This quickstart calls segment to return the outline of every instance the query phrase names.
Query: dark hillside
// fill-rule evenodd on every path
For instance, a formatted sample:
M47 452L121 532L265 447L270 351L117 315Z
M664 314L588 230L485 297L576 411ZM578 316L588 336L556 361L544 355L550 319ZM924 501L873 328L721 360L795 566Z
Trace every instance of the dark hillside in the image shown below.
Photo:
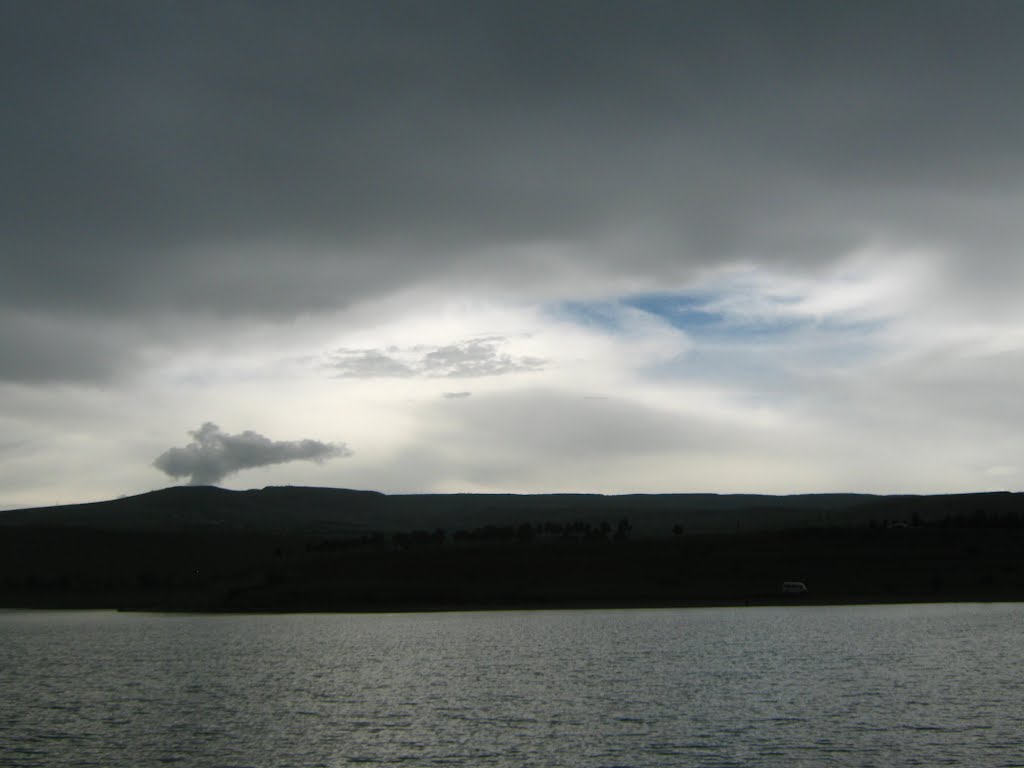
M275 488L240 493L211 488L173 488L105 503L9 512L0 516L0 605L225 610L374 610L567 605L669 605L779 601L782 581L805 581L809 590L803 601L845 602L1024 599L1024 517L1020 494L1000 494L924 497L819 496L815 497L512 495L399 496L331 489Z
M579 494L522 495L498 494L406 495L388 496L375 492L325 488L270 487L259 490L235 491L205 487L174 487L112 501L0 512L0 527L12 525L89 528L100 530L145 531L221 530L320 535L339 535L378 531L392 532L421 528L454 530L485 525L584 521L595 522L629 516L637 536L667 536L676 524L692 532L770 529L822 522L841 511L849 511L880 497L849 494L786 496L686 494L608 496Z
M362 531L377 517L386 497L375 492L342 489L273 487L258 490L232 491L210 486L177 486L111 501L0 512L0 526L8 525L88 528L99 530L137 531L238 530L297 533L308 530L326 533L352 533Z

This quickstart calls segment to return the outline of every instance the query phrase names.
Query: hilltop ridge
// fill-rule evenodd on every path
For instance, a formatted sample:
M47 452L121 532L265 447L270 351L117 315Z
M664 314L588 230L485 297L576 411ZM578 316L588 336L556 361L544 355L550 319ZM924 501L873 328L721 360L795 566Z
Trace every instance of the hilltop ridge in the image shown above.
M653 535L681 524L692 531L743 528L772 528L818 522L888 497L857 494L814 494L783 496L748 494L643 494L611 495L572 493L546 494L428 494L388 495L375 491L317 487L275 486L238 492L213 486L174 486L128 497L89 503L0 511L0 526L8 525L87 528L101 530L138 531L213 529L317 534L404 530L410 528L447 528L495 524L585 521L595 522L612 517L629 517L638 529Z
M451 530L485 525L584 521L593 523L627 517L639 536L667 535L677 524L691 533L744 530L767 530L796 527L862 524L892 520L931 519L960 514L1008 514L1024 508L1024 495L1003 492L924 496L919 495L889 496L848 493L783 495L690 493L609 495L568 493L548 494L427 494L387 495L376 491L321 487L277 486L237 491L211 486L173 486L132 496L91 503L0 511L0 526L69 527L116 531L240 531L312 535L402 531L419 528Z

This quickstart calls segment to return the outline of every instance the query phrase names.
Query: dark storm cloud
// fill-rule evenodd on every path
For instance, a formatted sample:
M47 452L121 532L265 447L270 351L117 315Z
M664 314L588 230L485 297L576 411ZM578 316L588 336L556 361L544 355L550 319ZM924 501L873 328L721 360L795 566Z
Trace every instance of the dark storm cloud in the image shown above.
M248 430L236 435L226 434L215 424L206 421L199 429L189 432L194 440L184 447L169 449L154 460L154 466L173 478L188 477L192 485L204 485L218 482L228 475L246 469L301 460L323 461L330 458L351 456L352 452L343 444L325 443L309 439L298 441L273 441L263 435Z
M99 381L108 379L128 356L125 349L130 349L130 340L124 330L108 323L83 324L70 317L37 311L26 312L5 311L0 307L0 381L30 384L58 381ZM116 367L114 361L120 361Z
M1018 262L1010 248L1022 235L1015 196L1024 178L1024 100L1019 98L1024 59L1024 4L1009 2L936 2L433 2L6 3L0 13L0 65L3 69L0 204L0 304L35 311L55 309L78 317L196 311L286 317L453 275L479 286L499 272L503 285L548 279L543 261L525 270L509 264L504 248L541 243L582 244L588 271L673 278L738 257L796 264L825 261L878 238L943 246L973 255L973 280L1004 286Z
M433 378L457 378L486 377L542 370L548 361L534 356L514 356L499 349L507 340L503 337L483 337L436 347L415 347L408 349L393 347L382 350L368 349L339 349L331 357L327 364L335 376L341 378L385 378L419 376Z

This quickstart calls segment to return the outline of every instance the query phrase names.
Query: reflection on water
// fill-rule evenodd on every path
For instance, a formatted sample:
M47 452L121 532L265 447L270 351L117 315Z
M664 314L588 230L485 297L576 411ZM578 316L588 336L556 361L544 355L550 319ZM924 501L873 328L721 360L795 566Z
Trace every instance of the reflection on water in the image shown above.
M0 611L0 766L333 766L356 765L577 766L781 766L948 765L1007 766L1024 764L1024 682L1018 660L1024 622L1024 606L1004 604L360 615L210 616Z

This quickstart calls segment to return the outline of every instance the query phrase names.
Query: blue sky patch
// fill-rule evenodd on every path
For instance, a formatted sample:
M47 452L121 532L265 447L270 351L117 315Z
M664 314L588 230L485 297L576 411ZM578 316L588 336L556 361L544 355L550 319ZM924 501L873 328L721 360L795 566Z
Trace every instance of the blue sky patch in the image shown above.
M624 328L623 309L637 310L656 317L693 337L704 337L717 340L778 337L815 324L811 318L785 317L770 319L756 319L734 316L718 308L717 301L724 294L702 293L649 293L623 297L618 299L587 302L564 302L557 307L559 314L585 326L598 328L611 333L621 332Z
M623 328L621 313L619 309L620 305L612 301L594 301L590 302L576 301L568 301L558 304L555 308L555 314L568 319L577 324L610 332L621 332Z
M674 326L687 331L704 328L709 328L721 325L726 318L721 312L708 310L708 297L689 294L645 294L627 298L621 302L623 306L631 307L662 318Z

